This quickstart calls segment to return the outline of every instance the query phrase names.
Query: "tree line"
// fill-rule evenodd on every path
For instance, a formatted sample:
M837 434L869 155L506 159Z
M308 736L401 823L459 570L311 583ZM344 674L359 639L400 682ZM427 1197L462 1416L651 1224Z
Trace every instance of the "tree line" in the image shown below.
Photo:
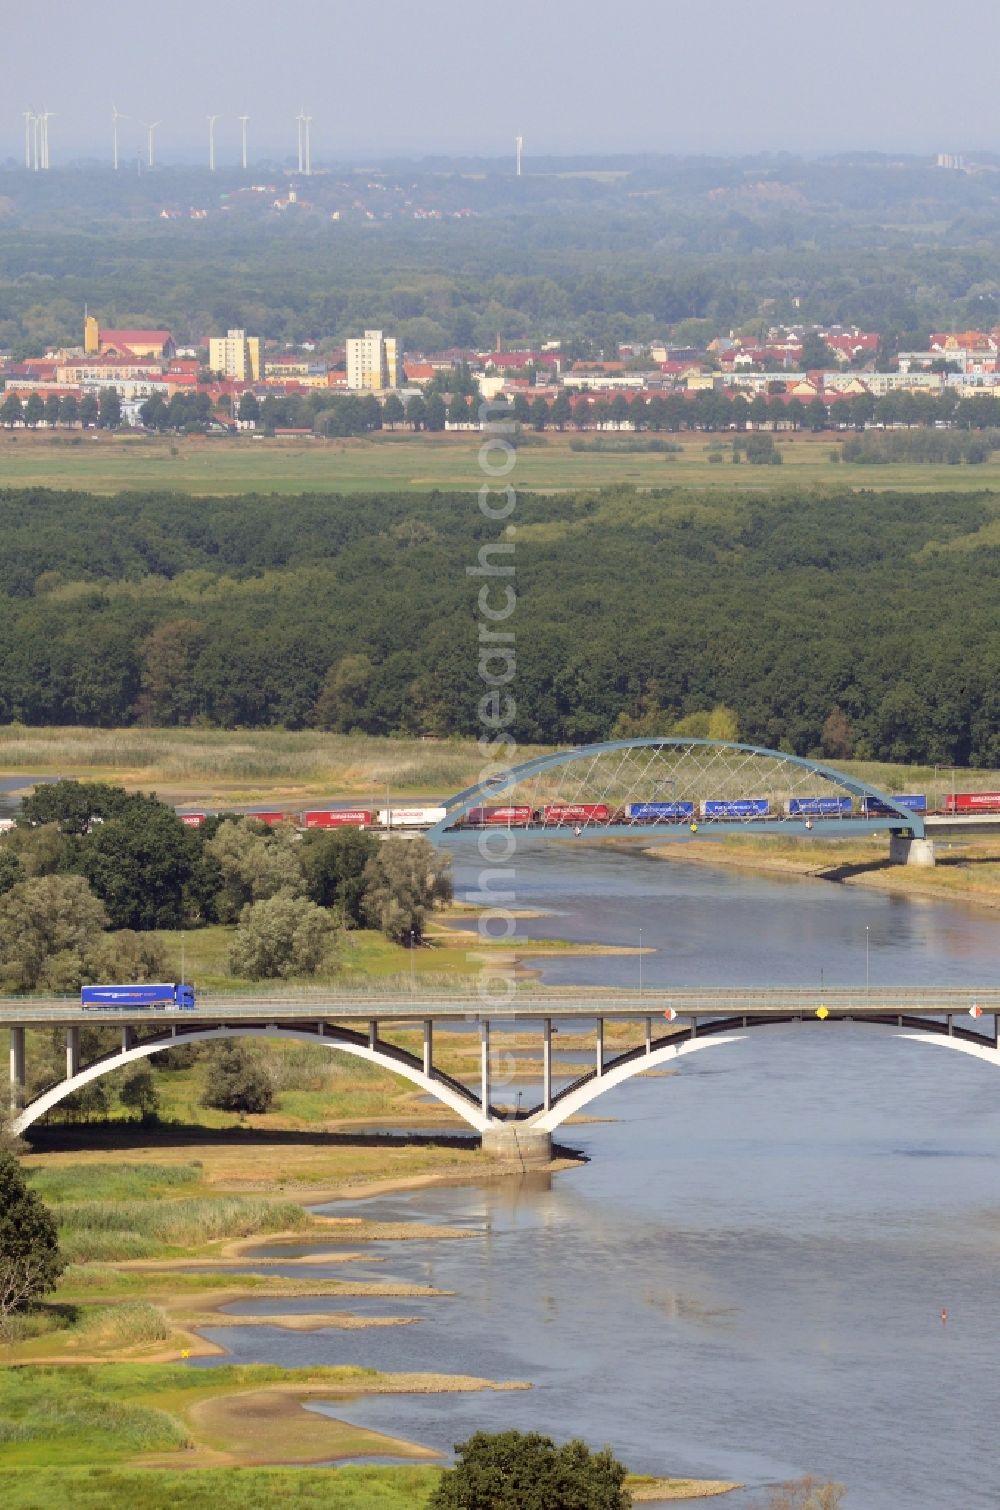
M837 753L892 760L990 766L1000 763L1000 642L992 495L829 492L771 498L741 492L735 481L729 494L636 493L628 489L518 499L515 712L510 732L521 742L566 743L607 737L620 719L659 718L663 726L721 705L733 709L744 739L806 755L825 753L822 733L833 709L841 709L850 732ZM29 724L275 726L379 734L477 734L480 697L475 620L478 581L464 570L491 535L477 505L474 478L468 494L197 498L146 492L107 498L21 489L0 494L0 720Z
M693 393L592 395L562 389L551 399L527 391L492 403L492 420L503 420L507 408L511 424L522 430L619 430L660 433L742 431L764 429L863 431L869 426L943 428L981 434L983 443L962 448L958 459L971 462L985 460L992 448L992 432L1000 428L1000 400L988 394L965 398L951 388L935 395L894 392L875 398L866 392L833 400L786 398L782 380L774 380L775 392L747 396L709 390ZM323 389L292 395L266 394L261 400L252 390L244 392L230 415L270 435L278 428L306 428L326 437L361 435L406 424L413 431L441 432L449 425L479 425L478 396L465 390L458 367L427 394L414 394L405 400L391 393L382 403L372 395L339 394ZM0 425L119 429L123 423L120 399L112 388L98 394L51 396L8 394L0 405ZM213 419L210 399L206 393L174 393L169 400L155 393L139 407L141 425L162 432L202 433ZM864 459L853 447L844 460ZM451 380L458 391L445 386Z
M196 175L166 171L110 187L99 172L54 173L42 184L14 171L0 172L0 191L7 211L0 232L0 346L21 355L78 342L80 311L87 300L109 326L168 327L186 344L235 325L286 342L312 341L327 349L365 328L392 329L410 351L492 347L497 336L529 344L560 337L569 355L609 355L619 342L675 334L680 344L781 322L855 323L884 337L883 359L895 349L924 350L931 329L990 328L1000 317L1000 208L993 174L947 174L916 164L769 162L752 171L790 191L773 199L757 193L745 159L691 159L625 163L613 177L554 171L517 180L491 166L404 175L407 197L474 213L457 219L354 224L302 208L294 215L254 214L233 181L226 211L196 222L159 220L164 193L176 192L186 208L206 192ZM317 177L310 198L334 187Z

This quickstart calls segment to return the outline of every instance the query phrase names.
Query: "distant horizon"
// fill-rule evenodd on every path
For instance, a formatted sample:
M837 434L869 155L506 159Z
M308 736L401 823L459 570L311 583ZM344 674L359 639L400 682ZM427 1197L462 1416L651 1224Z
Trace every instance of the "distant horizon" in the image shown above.
M946 153L966 160L967 165L1000 163L1000 143L995 147L965 147L948 143L931 148L913 146L894 149L860 146L810 150L779 148L671 151L646 147L563 151L523 150L523 176L549 171L547 166L572 164L599 169L617 165L620 171L646 164L713 162L780 167L784 164L852 162L934 164L937 155ZM513 135L509 147L477 151L438 148L425 150L381 148L341 155L326 155L313 146L312 176L396 165L433 170L436 164L507 167L513 175L515 156ZM189 144L173 149L157 137L155 167L147 167L145 147L119 145L119 174L135 174L140 159L143 173L163 173L175 169L211 171L207 161L207 146L201 150ZM51 170L113 170L111 144L90 143L74 151L61 150L58 141L52 140ZM306 175L296 166L294 145L276 143L248 154L247 172L263 169ZM216 150L216 175L243 171L239 158L239 143L235 157L230 155L231 144L219 141ZM26 167L22 153L7 152L0 159L0 171L34 172Z

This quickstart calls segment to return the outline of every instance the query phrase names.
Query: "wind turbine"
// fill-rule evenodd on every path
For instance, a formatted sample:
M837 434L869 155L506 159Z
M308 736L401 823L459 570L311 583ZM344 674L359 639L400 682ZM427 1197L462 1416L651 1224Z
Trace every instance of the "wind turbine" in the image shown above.
M304 126L305 158L303 171L306 176L310 176L312 171L311 164L311 133L312 115L305 114L303 118Z
M48 124L50 118L54 113L44 109L41 115L41 146L42 156L41 167L47 171L50 167L49 134Z
M210 171L215 172L215 126L218 119L220 118L218 114L211 114L207 117L209 128L209 165Z
M249 115L241 115L239 118L241 125L242 159L242 168L244 172L247 170L247 126L249 119Z
M146 123L147 137L147 158L148 166L151 170L155 164L155 150L154 135L156 128L161 124L160 120L152 123Z
M37 172L40 168L41 118L40 113L34 113L32 119L32 132L33 136L32 147L32 165L33 171Z
M113 162L114 170L118 172L119 164L119 149L118 126L119 120L128 118L122 112L118 111L117 107L112 101L113 148Z
M25 126L24 128L25 168L30 170L32 165L32 144L35 115L33 109L29 108L23 112Z

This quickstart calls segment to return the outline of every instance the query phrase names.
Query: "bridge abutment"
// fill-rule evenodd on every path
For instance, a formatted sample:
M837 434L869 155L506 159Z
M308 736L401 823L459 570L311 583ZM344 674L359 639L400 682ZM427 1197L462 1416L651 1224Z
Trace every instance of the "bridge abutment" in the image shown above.
M550 1133L514 1122L505 1124L497 1124L485 1129L482 1134L482 1147L484 1152L507 1163L536 1166L550 1162L552 1158L552 1138Z
M936 862L934 841L926 838L916 838L894 832L890 836L889 858L892 863L916 866L934 866Z

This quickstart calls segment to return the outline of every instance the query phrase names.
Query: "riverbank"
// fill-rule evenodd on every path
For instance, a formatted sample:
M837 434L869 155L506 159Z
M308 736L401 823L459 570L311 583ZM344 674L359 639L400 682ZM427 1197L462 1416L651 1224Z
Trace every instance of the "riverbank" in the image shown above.
M712 840L695 839L649 846L643 852L658 860L704 864L754 872L784 874L873 889L902 896L925 897L1000 910L1000 837L936 840L937 864L927 868L890 864L885 836L870 840L784 840L780 838L734 835Z
M366 1248L382 1243L476 1240L475 1228L319 1215L311 1208L336 1201L444 1185L488 1182L522 1174L521 1168L490 1157L469 1140L345 1137L332 1143L233 1136L169 1146L133 1128L134 1146L123 1146L125 1129L102 1150L92 1146L100 1130L70 1133L62 1150L55 1132L48 1133L49 1151L28 1153L23 1161L33 1187L54 1212L68 1266L54 1295L27 1318L9 1350L10 1362L26 1364L119 1361L168 1363L189 1357L218 1355L226 1349L201 1337L202 1327L232 1324L222 1310L259 1300L437 1297L448 1293L429 1285L354 1280L350 1265L383 1262ZM393 1316L372 1318L322 1310L269 1318L269 1324L299 1328L413 1324L404 1306ZM267 1271L318 1265L330 1271L322 1277L297 1278ZM548 1166L552 1171L572 1167L574 1160L561 1157ZM87 1151L71 1146L79 1139L92 1143Z
M33 1184L52 1206L64 1235L100 1231L104 1257L72 1262L50 1303L39 1307L8 1351L9 1368L0 1376L0 1419L8 1423L0 1447L0 1497L15 1510L61 1499L76 1506L159 1505L204 1505L213 1472L239 1468L241 1490L210 1501L217 1506L256 1504L280 1485L279 1467L331 1464L368 1457L431 1465L441 1453L416 1441L352 1425L319 1405L372 1396L527 1390L529 1381L413 1371L391 1373L354 1366L288 1370L268 1365L218 1365L204 1372L182 1366L191 1358L224 1356L225 1344L202 1333L247 1326L306 1332L413 1326L423 1319L406 1313L406 1297L447 1301L450 1292L430 1285L352 1280L351 1265L380 1263L379 1243L476 1242L482 1234L470 1227L315 1214L304 1203L398 1191L425 1185L502 1178L507 1170L485 1156L455 1161L452 1149L441 1149L443 1164L431 1174L319 1186L317 1162L329 1166L330 1152L280 1146L234 1173L231 1154L215 1142L186 1148L186 1162L161 1163L139 1150L127 1166L98 1151L66 1150L26 1155ZM418 1510L433 1492L437 1469L347 1468L314 1484L313 1504ZM723 1494L735 1484L648 1476L631 1482L637 1503L663 1503ZM108 1224L114 1196L133 1235L172 1229L171 1208L178 1213L177 1230L156 1256L108 1258L117 1238ZM276 1196L294 1187L299 1217L286 1228L276 1228L273 1218L290 1210L289 1201L257 1202L251 1214L233 1205L266 1178ZM243 1315L249 1303L335 1298L338 1308ZM391 1315L357 1315L340 1302L373 1296L401 1301ZM254 1230L191 1242L194 1226L225 1226L227 1220ZM195 1204L221 1203L213 1225ZM86 1489L99 1471L104 1498L91 1498ZM283 1272L299 1265L312 1271L300 1280ZM281 1188L265 1172L281 1162ZM316 1278L317 1267L336 1271Z

